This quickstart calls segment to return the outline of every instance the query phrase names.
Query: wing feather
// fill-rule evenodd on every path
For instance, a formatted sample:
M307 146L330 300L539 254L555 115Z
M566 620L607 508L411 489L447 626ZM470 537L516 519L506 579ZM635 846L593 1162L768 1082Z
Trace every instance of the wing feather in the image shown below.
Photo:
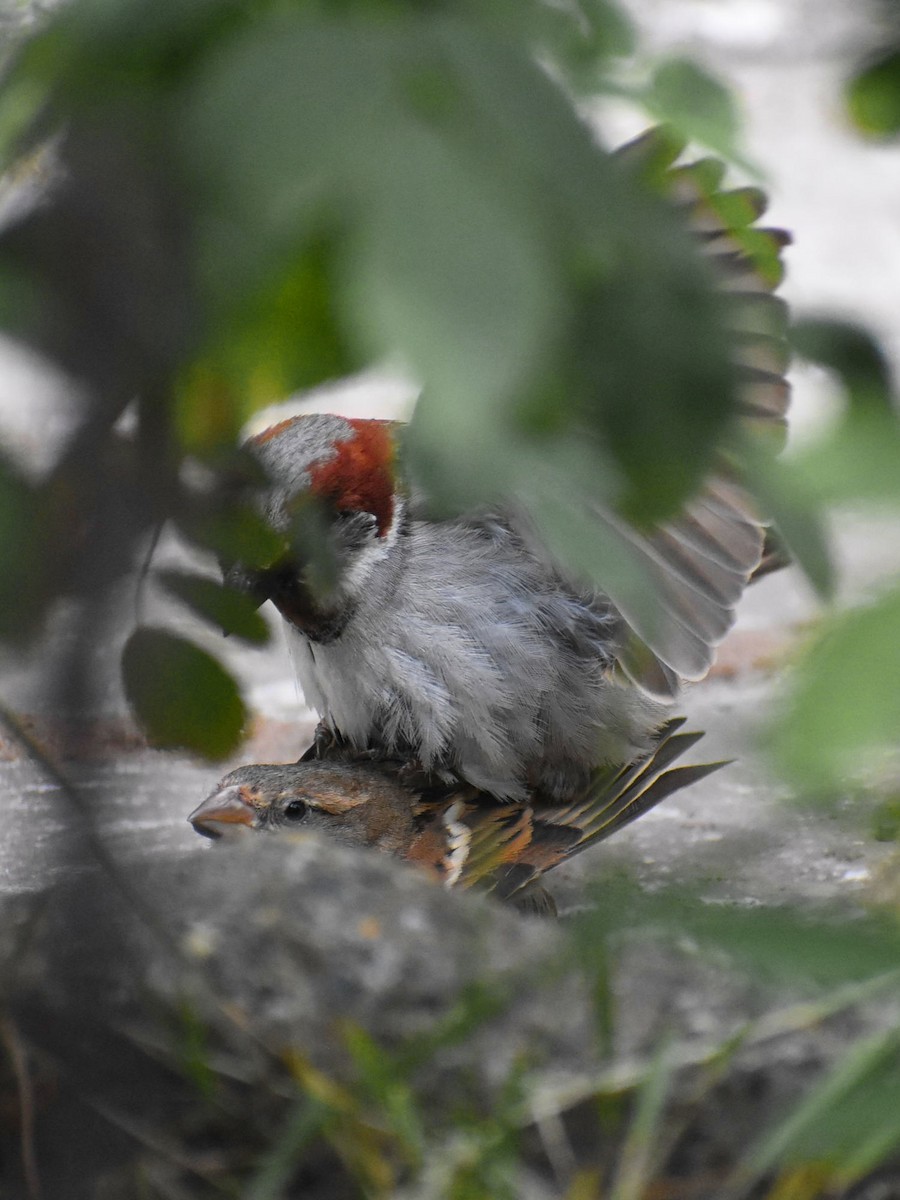
M669 701L677 695L682 681L702 678L711 666L716 647L733 623L735 605L763 559L766 524L729 466L723 464L681 514L655 530L641 531L608 513L602 516L609 530L628 546L659 599L658 611L649 618L614 587L608 592L624 623L617 663L620 670L653 697ZM782 441L791 392L784 375L788 365L786 304L772 293L783 277L782 251L791 239L784 230L755 225L767 210L767 195L756 187L722 188L726 168L713 158L677 164L684 145L671 130L658 127L618 150L617 157L667 195L684 219L715 275L722 297L724 318L732 335L738 375L738 414L743 427L765 435L768 444Z

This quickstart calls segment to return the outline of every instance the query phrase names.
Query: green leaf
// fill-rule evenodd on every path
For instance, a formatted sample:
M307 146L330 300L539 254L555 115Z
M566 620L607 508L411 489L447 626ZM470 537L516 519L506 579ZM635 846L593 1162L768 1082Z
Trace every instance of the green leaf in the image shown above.
M791 1112L779 1114L777 1125L749 1152L735 1179L742 1192L777 1164L815 1161L827 1163L849 1182L877 1166L900 1142L900 1030L891 1029L860 1040L802 1100Z
M230 506L223 504L218 507L180 514L178 520L179 526L186 536L206 549L213 551L224 564L240 563L249 568L265 568L272 565L288 551L288 541L272 530L263 517L248 505Z
M536 52L553 64L570 87L579 92L595 95L606 86L605 73L610 56L630 55L635 52L637 39L634 27L628 16L619 5L603 0L584 0L577 6L566 7L546 4L539 5L539 19L536 23L532 40Z
M620 1153L615 1176L609 1191L610 1200L638 1200L647 1195L658 1168L658 1160L662 1152L661 1146L666 1104L671 1088L674 1071L669 1059L670 1044L664 1039L655 1053L649 1072L637 1092L634 1114Z
M555 429L561 437L595 440L598 472L614 456L628 489L622 503L642 519L667 513L695 487L734 405L720 302L709 287L696 243L679 234L679 218L596 144L567 99L522 49L445 19L375 26L348 16L326 23L288 12L263 22L217 57L184 96L183 149L219 238L205 239L209 283L242 259L235 278L255 283L233 288L235 345L242 343L241 321L252 321L249 299L271 271L284 270L286 241L310 234L328 211L335 223L336 331L362 359L391 352L412 366L425 388L416 445L445 462L443 502L462 506L495 494L498 483L528 486L527 467L511 479L471 447L473 428L482 447L503 446L537 430ZM288 319L267 349L265 369L273 380L299 376Z
M739 128L739 120L736 106L730 91L710 74L690 60L674 58L663 63L657 68L643 97L646 104L660 119L671 123L688 138L705 144L730 158L734 158Z
M366 1030L352 1023L347 1023L342 1027L343 1041L359 1076L358 1087L364 1088L399 1141L411 1164L419 1166L426 1147L426 1133L415 1092L399 1060L387 1052Z
M812 586L822 599L832 598L836 583L835 568L816 494L809 484L805 473L771 458L750 454L746 458L748 478L764 512L789 550L791 557L803 571Z
M737 910L724 907L710 909L698 902L696 908L689 902L679 907L675 896L675 909L685 921L684 928L708 946L715 946L749 971L759 982L789 980L828 985L865 980L896 969L900 947L897 931L888 921L877 918L865 921L845 914L826 911L813 915L788 909ZM671 926L676 929L679 917L675 917Z
M864 918L825 908L814 914L786 908L746 909L708 903L685 887L669 887L652 894L644 893L629 876L605 877L597 889L597 907L573 923L573 951L576 961L596 959L595 942L631 930L642 936L687 937L750 973L760 983L804 982L819 985L837 985L867 980L896 971L900 956L900 934L892 920L878 916Z
M771 744L777 763L805 790L838 788L847 774L861 772L898 744L900 709L900 587L883 594L877 601L834 618L808 649L794 678L785 709L771 732Z
M279 1128L260 1157L253 1175L248 1181L243 1192L245 1200L281 1200L295 1174L305 1148L327 1127L330 1115L329 1106L317 1097L303 1095L293 1103Z
M130 636L122 653L122 671L126 694L136 718L150 740L159 747L186 749L208 759L221 759L239 746L247 714L234 680L213 657L189 641L156 627L140 627Z
M487 171L476 168L432 139L412 134L404 145L399 137L386 138L385 154L392 158L391 169L377 182L367 223L344 263L346 313L362 344L382 355L399 346L432 395L440 404L503 408L526 385L555 333L558 280L530 218Z
M184 602L202 617L223 630L255 645L264 645L270 638L269 626L258 611L258 605L249 597L206 577L174 570L159 571L157 577L165 588Z
M183 999L177 1008L177 1053L181 1070L208 1102L216 1095L218 1079L216 1072L210 1063L209 1029L202 1017L189 1000Z
M244 264L223 245L206 247L214 253L208 299L215 312L210 335L196 358L182 374L176 397L176 416L184 447L202 452L233 443L241 427L258 409L284 399L290 393L359 371L365 364L365 355L352 345L337 311L334 239L310 234L300 249L284 246L276 269L269 270L266 258L243 275Z
M788 471L798 487L820 511L828 505L867 502L900 506L900 422L893 414L867 410L858 413L853 410L829 435L799 452L790 462Z
M891 137L900 132L900 49L892 49L855 76L847 85L845 99L851 118L862 133L877 137Z
M893 412L891 373L887 357L874 336L862 327L845 321L818 318L799 321L791 328L791 341L797 352L805 358L816 362L838 374L852 406L858 411Z
M791 462L791 474L820 506L864 500L900 504L900 427L888 361L879 343L867 330L847 322L817 319L797 323L792 332L792 340L799 353L838 374L850 405L842 421L830 432L799 452Z
M891 799L880 804L874 813L872 819L872 835L877 841L890 842L900 841L900 799Z

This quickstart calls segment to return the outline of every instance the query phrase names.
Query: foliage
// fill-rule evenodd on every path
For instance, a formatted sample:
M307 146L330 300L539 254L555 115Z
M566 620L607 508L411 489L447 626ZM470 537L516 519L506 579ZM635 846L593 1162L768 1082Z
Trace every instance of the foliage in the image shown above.
M900 130L900 50L892 48L886 52L882 52L850 81L847 87L847 104L850 115L861 132L872 137L895 137Z
M773 736L773 748L779 762L801 789L831 793L849 776L876 765L897 748L898 712L896 702L897 648L900 643L900 593L894 585L858 608L832 614L806 648L802 663ZM865 331L849 324L823 320L808 320L797 325L793 335L799 351L835 371L847 395L845 413L832 429L796 456L791 465L791 485L805 496L807 506L822 511L849 503L896 511L900 501L900 414L883 351Z

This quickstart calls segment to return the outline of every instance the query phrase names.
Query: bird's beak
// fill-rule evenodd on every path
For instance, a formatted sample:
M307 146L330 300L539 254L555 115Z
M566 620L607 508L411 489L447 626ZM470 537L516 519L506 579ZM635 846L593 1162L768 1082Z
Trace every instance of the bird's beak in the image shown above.
M257 824L257 815L255 810L246 798L243 789L240 785L234 784L216 792L205 800L189 815L188 820L199 834L211 838L217 838L242 828L255 828Z

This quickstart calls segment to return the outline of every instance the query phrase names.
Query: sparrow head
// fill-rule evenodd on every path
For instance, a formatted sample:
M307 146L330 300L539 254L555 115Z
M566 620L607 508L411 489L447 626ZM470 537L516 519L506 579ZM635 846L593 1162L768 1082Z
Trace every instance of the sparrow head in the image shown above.
M267 484L259 500L265 522L284 539L285 555L265 568L250 568L238 563L225 567L225 582L255 596L261 602L270 598L288 621L312 636L325 637L364 583L371 565L386 557L402 528L404 503L398 488L396 426L390 421L350 419L328 414L309 414L284 420L250 439L245 448L262 470ZM320 538L318 545L309 545L309 523L303 519L315 510Z
M287 833L321 832L345 844L372 846L396 853L402 853L413 836L413 795L387 774L355 763L352 767L340 762L304 762L279 765L246 765L223 777L212 793L187 818L198 834L214 839L251 830Z
M396 456L395 423L381 420L350 419L328 414L311 414L286 419L248 440L247 449L262 467L272 487L265 502L265 515L277 532L290 533L292 514L304 497L310 495L329 506L336 516L346 516L363 513L370 517L375 537L387 537L395 518L396 500Z

